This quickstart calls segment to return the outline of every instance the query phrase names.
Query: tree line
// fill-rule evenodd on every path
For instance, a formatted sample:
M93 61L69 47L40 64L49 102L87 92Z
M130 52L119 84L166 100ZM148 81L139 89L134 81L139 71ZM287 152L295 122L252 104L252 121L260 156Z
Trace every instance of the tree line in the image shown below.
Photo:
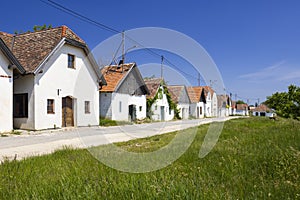
M300 118L300 87L299 87L295 85L290 85L287 92L277 92L272 95L273 96L268 96L266 101L265 102L266 105L276 111L277 115L287 118L291 118L298 119Z

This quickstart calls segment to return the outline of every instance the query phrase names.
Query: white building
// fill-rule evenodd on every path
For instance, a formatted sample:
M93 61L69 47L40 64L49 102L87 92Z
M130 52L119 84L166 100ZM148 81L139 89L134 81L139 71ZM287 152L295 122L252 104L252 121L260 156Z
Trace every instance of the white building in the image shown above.
M204 118L204 114L205 102L205 97L203 89L203 87L199 86L195 86L191 87L188 87L187 89L189 97L191 102L190 107L190 114L192 117L199 118Z
M220 117L224 117L228 116L232 114L232 107L231 102L232 102L229 96L227 95L217 95L218 103L218 116Z
M84 41L77 36L72 30L65 26L30 33L26 33L14 36L11 35L11 41L7 44L26 71L25 76L14 75L14 128L35 130L61 127L99 125L99 85L106 84L93 57Z
M205 117L217 117L218 115L218 104L217 95L215 91L209 86L204 86L203 88L206 99L205 108Z
M147 108L148 110L148 116L152 119L158 121L169 121L173 119L174 117L174 108L173 110L170 106L169 100L170 101L167 96L168 90L165 85L163 79L159 78L154 78L150 79L145 79L145 81L146 85L149 90L149 95L147 95L147 101L152 102L151 107Z
M13 128L13 75L14 71L21 74L25 72L24 68L23 68L6 45L4 41L0 38L0 89L1 93L0 98L0 133L3 132L8 132L12 130Z
M179 117L182 119L189 119L190 107L191 102L186 88L187 87L180 85L177 86L167 86L167 88L171 96L173 102L177 104L177 108L179 111Z
M102 87L100 91L100 115L101 117L119 121L134 121L137 119L142 119L146 118L147 109L146 106L146 96L149 92L141 75L136 64L134 63L130 63L126 64L105 66L101 71L108 85Z

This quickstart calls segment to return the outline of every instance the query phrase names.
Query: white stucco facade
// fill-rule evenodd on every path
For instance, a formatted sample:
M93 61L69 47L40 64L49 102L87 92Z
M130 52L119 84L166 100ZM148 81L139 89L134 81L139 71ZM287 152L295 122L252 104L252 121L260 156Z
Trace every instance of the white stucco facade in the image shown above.
M159 121L169 121L173 119L174 117L174 110L170 109L169 104L167 99L166 94L164 94L163 86L160 86L160 88L161 94L159 94L159 98L152 104L151 109L152 114L151 116L152 120Z
M206 96L206 102L204 107L205 109L205 113L204 111L205 117L211 117L212 115L212 103L211 94L209 91Z
M10 65L9 61L3 53L4 52L0 51L0 92L1 90L0 99L0 132L7 132L12 130L13 128L13 77L13 71L9 69L8 70L9 63Z
M18 78L15 83L14 94L23 93L28 93L28 118L14 118L14 124L17 128L26 129L31 129L35 130L40 129L45 129L58 127L62 127L62 98L67 97L73 98L72 99L74 126L80 126L99 125L99 103L98 78L92 66L83 49L69 45L65 44L55 52L40 69L39 73L35 75L28 75ZM49 99L54 100L54 113L47 113L47 100ZM75 56L75 68L68 68L68 54L71 54ZM89 112L85 112L85 102L89 102Z
M199 118L204 118L204 103L202 102L198 102L196 103L191 103L190 106L190 112L191 110L190 114L192 117Z
M189 117L190 104L180 103L178 103L177 108L178 110L179 108L179 115L181 119L188 119Z
M130 105L134 105L135 106L136 118L140 120L146 118L146 96L144 95L133 95L117 93L101 92L100 95L100 100L101 104L100 109L100 116L106 118L119 121L130 121L131 119L129 111L129 107Z
M211 105L211 113L212 111L211 116L213 117L217 117L218 115L218 101L216 93L215 92L212 94Z

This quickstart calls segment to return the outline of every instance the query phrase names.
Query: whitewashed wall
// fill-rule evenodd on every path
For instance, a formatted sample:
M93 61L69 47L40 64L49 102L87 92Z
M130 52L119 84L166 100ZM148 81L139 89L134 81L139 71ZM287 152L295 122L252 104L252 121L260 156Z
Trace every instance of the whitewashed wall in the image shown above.
M21 94L28 93L28 118L14 118L13 120L14 126L15 128L24 129L34 130L35 128L35 123L34 125L35 119L34 106L35 102L34 87L34 76L32 75L28 75L24 76L21 76L14 81L14 94Z
M179 110L179 115L181 118L182 119L188 119L189 117L189 104L185 104L181 103L183 104L178 104L177 107Z
M169 106L167 99L166 94L163 93L162 97L161 99L157 99L152 105L151 107L152 115L151 117L153 120L160 121L162 120L161 111L161 107L163 107L164 111L164 115L165 121L169 121L173 119L174 117L174 112L172 109L170 113ZM163 88L161 86L161 88L163 92Z
M211 117L212 115L212 101L211 94L212 93L208 92L205 105L204 109L205 111L204 110L205 117Z
M74 125L78 126L99 125L99 97L97 77L92 68L91 64L87 59L82 49L76 48L69 45L64 45L45 65L43 68L43 72L38 74L34 77L30 75L24 77L17 80L14 91L15 93L27 91L31 92L29 103L29 115L28 119L21 119L15 118L15 124L21 128L28 129L47 129L62 126L62 98L68 96L72 97L74 101ZM47 114L47 99L54 99L55 103L54 108L55 114ZM68 53L75 55L75 69L71 69L67 67ZM90 101L90 113L85 115L84 106L84 101ZM31 84L35 88L31 89Z
M127 121L129 120L128 115L129 111L129 107L128 109L130 95L126 94L114 93L112 93L112 99L111 103L112 117L111 119L113 120L122 121Z
M135 96L137 95L133 95L129 97L129 101L128 103L129 105L133 104L136 105L136 115L137 119L142 119L146 118L146 111L147 113L146 106L146 97L145 95ZM141 111L140 109L141 106Z
M216 93L213 93L212 98L212 103L211 101L212 107L212 112L211 116L215 117L218 116L218 102Z
M13 128L13 78L10 78L0 77L0 132L7 132L12 130ZM9 63L8 59L5 56L1 50L0 53L0 75L5 76L13 76L13 71L8 69Z

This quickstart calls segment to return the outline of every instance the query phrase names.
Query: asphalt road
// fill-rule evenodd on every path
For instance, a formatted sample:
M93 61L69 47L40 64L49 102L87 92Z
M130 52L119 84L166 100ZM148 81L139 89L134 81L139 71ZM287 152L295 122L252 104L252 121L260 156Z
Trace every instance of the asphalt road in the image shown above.
M89 127L71 128L56 130L51 130L31 132L19 135L15 135L7 137L0 137L0 161L6 158L9 159L21 159L29 156L33 156L51 153L56 150L61 149L66 146L77 148L85 148L93 146L97 146L110 143L132 140L133 139L152 136L174 131L182 130L187 128L218 121L225 121L236 117L228 117L226 118L209 118L193 120L182 120L167 122L161 122L142 124L127 125L123 126L109 127Z

